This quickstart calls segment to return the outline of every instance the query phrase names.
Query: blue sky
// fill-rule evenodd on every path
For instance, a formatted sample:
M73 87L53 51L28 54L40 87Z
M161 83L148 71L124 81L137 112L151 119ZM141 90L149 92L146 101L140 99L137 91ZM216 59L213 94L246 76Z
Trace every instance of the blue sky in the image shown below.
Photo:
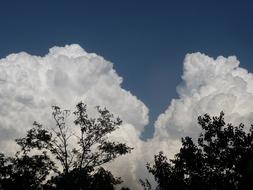
M142 0L99 0L82 1L72 0L53 0L22 1L2 0L0 4L0 57L4 57L10 53L24 51L37 55L43 55L47 53L49 48L56 45L61 46L67 44L78 43L89 52L94 52L113 62L117 73L124 78L123 88L129 90L147 105L150 110L150 125L143 136L148 137L152 135L152 125L158 115L166 109L171 99L177 97L176 86L181 82L182 62L186 53L199 51L213 57L221 56L236 55L241 62L241 66L253 72L253 1L234 1L204 1L190 0L164 1L160 0L154 1Z

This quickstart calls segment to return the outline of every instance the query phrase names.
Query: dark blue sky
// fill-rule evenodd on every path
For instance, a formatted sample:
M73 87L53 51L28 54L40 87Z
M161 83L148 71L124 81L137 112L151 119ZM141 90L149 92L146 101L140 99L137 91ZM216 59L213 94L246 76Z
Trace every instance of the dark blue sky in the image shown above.
M179 0L173 1L149 0L79 0L22 0L0 0L0 57L4 57L10 53L24 51L37 55L43 55L47 53L49 48L56 45L61 46L67 44L78 43L89 52L94 52L113 62L118 74L124 78L123 87L130 91L145 103L149 107L151 123L144 135L148 137L152 135L152 125L158 115L166 109L171 99L177 97L176 87L180 82L180 77L182 73L182 62L186 53L199 51L215 57L219 55L236 55L241 60L241 65L252 72L253 68L253 1L213 0L209 1L201 0Z

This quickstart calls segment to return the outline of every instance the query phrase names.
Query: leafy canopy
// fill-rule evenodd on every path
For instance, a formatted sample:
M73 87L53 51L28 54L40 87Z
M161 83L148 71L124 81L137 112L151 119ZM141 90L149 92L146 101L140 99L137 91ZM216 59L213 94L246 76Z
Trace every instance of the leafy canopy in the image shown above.
M148 171L153 174L158 185L157 190L178 189L182 190L195 189L208 190L239 189L246 189L253 185L253 128L252 125L248 132L245 132L244 125L234 126L231 124L226 124L224 120L224 114L222 111L218 117L211 117L206 114L203 116L198 117L198 124L202 127L202 131L196 143L189 137L182 138L182 146L178 154L176 154L174 159L168 160L162 152L154 156L154 165L148 164L147 167ZM142 181L144 188L151 189L149 184Z

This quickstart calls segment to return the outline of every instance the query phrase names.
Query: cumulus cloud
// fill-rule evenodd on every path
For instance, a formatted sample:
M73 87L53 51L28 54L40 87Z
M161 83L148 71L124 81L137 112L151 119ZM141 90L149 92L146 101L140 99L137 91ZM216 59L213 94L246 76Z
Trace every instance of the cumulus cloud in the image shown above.
M33 56L26 53L11 54L5 58L0 60L0 123L2 131L14 130L19 134L27 129L34 119L44 121L52 105L59 105L64 108L72 108L78 101L83 100L91 107L98 105L105 106L114 113L120 116L125 122L135 126L136 130L141 131L148 122L148 109L144 104L129 92L121 88L122 78L118 76L113 67L112 63L95 54L90 54L86 52L78 45L72 45L68 46L51 48L48 54L43 57Z
M170 158L177 152L181 144L179 139L187 135L196 137L201 130L197 123L197 116L207 113L217 115L222 109L225 113L227 121L235 123L243 122L248 125L253 123L253 75L246 70L239 67L239 62L234 56L226 58L220 56L216 60L201 53L187 54L184 60L182 82L178 87L178 99L173 99L165 112L160 115L155 123L155 133L153 138L146 141L140 140L140 134L148 123L148 109L141 100L121 87L122 79L113 68L113 64L102 57L93 53L88 53L78 45L68 45L64 47L54 47L50 49L48 54L42 57L30 55L24 52L9 55L5 58L0 59L0 150L8 153L15 152L14 138L23 136L34 120L38 121L46 125L51 125L51 105L57 105L71 110L78 101L83 100L91 108L97 105L105 106L113 113L122 118L124 122L121 128L113 133L111 139L122 141L135 148L132 153L116 160L106 166L116 175L122 177L126 185L133 189L141 189L138 178L150 178L145 167L146 162L152 161L155 154L162 149ZM94 114L94 110L90 109L90 115Z
M155 124L155 131L154 140L162 142L166 142L162 148L169 154L172 156L178 149L172 147L171 142L176 143L176 141L180 141L180 138L188 135L196 138L200 132L200 127L197 123L197 117L206 113L213 115L218 115L221 111L225 111L225 118L227 122L238 124L242 122L248 126L253 123L253 75L243 68L239 67L239 62L235 56L232 56L227 58L220 56L215 59L212 58L200 53L195 53L191 54L187 54L184 61L184 67L182 79L182 83L177 88L179 99L173 99L165 112L159 116Z
M8 55L6 58L0 59L0 150L12 154L15 150L15 144L13 140L18 137L24 136L25 132L30 128L35 120L49 126L52 125L51 116L51 105L58 105L65 109L73 109L77 102L81 101L85 101L89 108L93 108L98 105L107 107L113 113L121 118L124 122L121 130L121 134L116 135L121 136L130 142L130 146L135 146L141 143L139 137L145 126L148 122L148 110L146 106L132 94L121 87L122 79L115 71L111 62L105 60L104 58L93 53L88 53L78 45L68 45L64 47L54 47L50 49L48 54L42 57L30 55L24 52ZM132 180L132 178L125 176L133 176L134 167L131 173L122 167L121 176ZM128 159L124 158L127 165L130 165ZM89 109L91 115L95 110ZM130 160L136 159L133 155ZM114 171L118 174L120 172Z

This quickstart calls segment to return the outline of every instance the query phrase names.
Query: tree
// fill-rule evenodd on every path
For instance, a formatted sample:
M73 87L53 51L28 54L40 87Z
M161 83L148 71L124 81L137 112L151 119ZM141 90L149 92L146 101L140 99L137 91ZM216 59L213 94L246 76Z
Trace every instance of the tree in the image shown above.
M15 140L22 149L17 153L15 158L5 158L4 155L0 155L0 169L4 169L0 176L4 183L1 183L0 188L6 189L3 185L7 179L15 184L21 176L21 185L23 185L23 178L30 180L24 188L19 185L20 189L38 189L43 187L43 189L88 189L92 189L96 190L103 189L114 189L114 186L122 182L120 178L115 178L110 171L106 171L102 166L107 163L122 155L129 153L132 149L123 143L115 142L109 140L108 135L117 129L123 123L119 118L115 118L106 108L102 109L97 106L98 118L89 118L87 112L85 103L80 102L76 106L76 110L73 112L74 120L72 127L67 124L67 120L71 113L69 110L63 110L57 106L53 106L53 111L52 113L56 126L49 129L35 121L32 129L28 130L25 137ZM77 127L79 134L73 131L73 127ZM53 172L50 180L47 179L50 172ZM71 142L76 142L75 146L71 146Z
M29 190L38 189L42 188L42 184L43 182L49 174L51 170L55 168L54 164L46 154L44 151L41 155L32 155L22 154L22 156L19 152L13 157L5 157L4 154L0 154L0 189L21 190L25 189Z
M198 118L198 124L202 127L202 131L196 143L189 137L182 138L182 146L179 152L175 156L175 158L168 161L165 155L161 152L154 157L154 165L147 164L147 168L150 173L153 174L158 185L157 190L178 189L183 190L194 189L209 190L232 189L248 189L253 183L253 127L252 125L247 133L245 130L244 125L234 126L231 124L226 124L224 120L224 113L221 112L220 116L211 118L210 116L206 114Z

